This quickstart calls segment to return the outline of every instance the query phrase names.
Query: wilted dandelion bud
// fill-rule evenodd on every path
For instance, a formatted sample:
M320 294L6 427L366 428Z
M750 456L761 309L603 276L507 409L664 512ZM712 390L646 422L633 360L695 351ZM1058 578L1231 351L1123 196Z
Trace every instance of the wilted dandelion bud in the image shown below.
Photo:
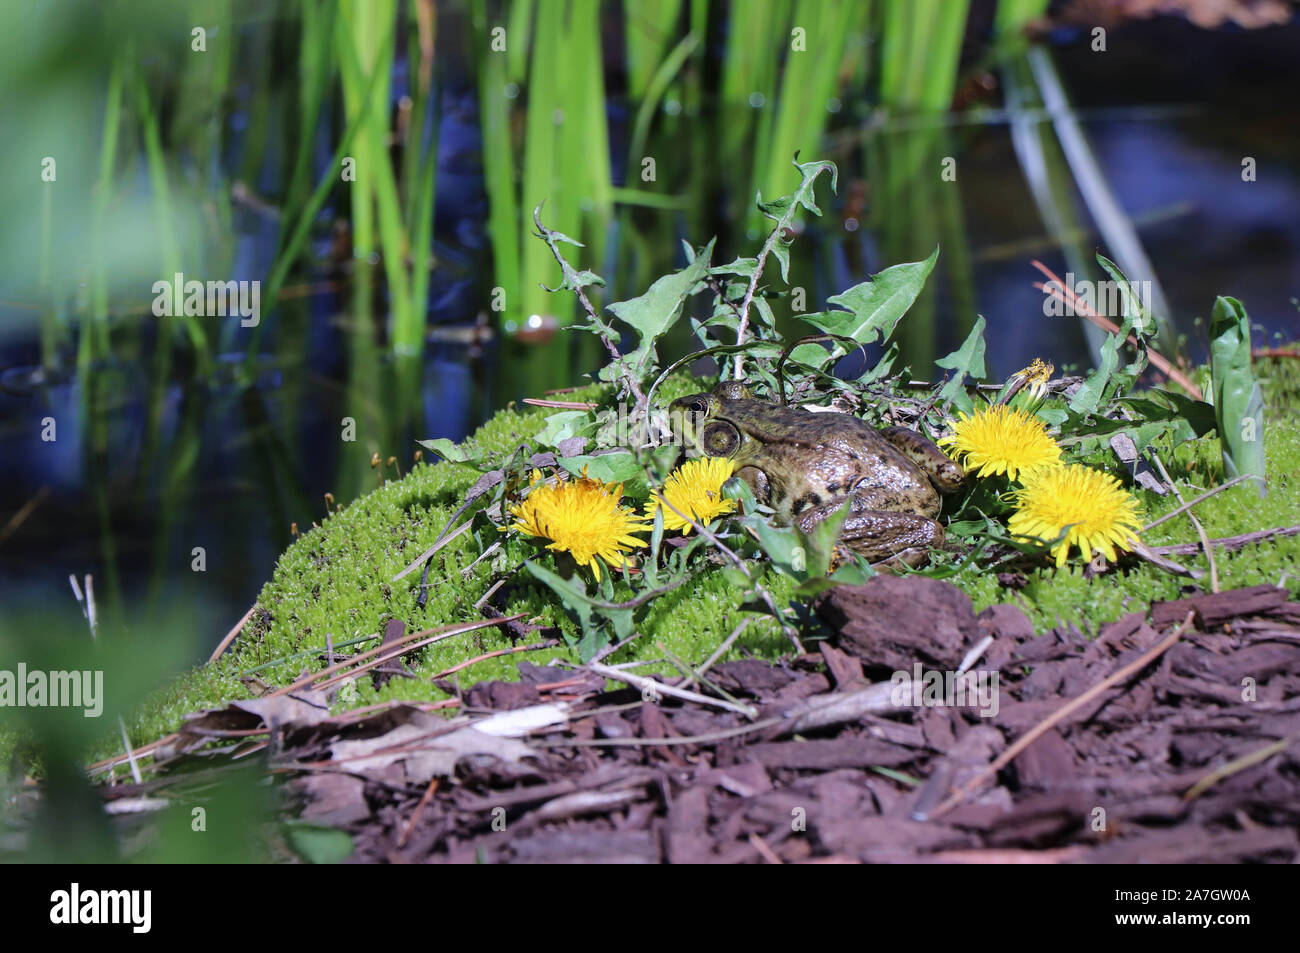
M1032 363L1009 378L1006 390L1000 402L1031 413L1043 402L1047 395L1047 386L1055 369L1053 364L1036 357Z

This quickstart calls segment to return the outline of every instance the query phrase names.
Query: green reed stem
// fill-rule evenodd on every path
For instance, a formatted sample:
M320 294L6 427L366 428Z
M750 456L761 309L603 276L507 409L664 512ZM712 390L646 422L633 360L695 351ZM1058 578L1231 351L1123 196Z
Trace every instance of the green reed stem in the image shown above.
M324 174L298 216L297 221L291 232L283 226L280 233L280 244L263 287L262 298L268 308L274 308L281 288L302 250L315 218L330 192L338 182L342 161L350 153L354 141L377 99L375 94L379 76L372 72L356 110L349 116L346 130ZM252 379L259 351L258 346L263 329L267 322L263 320L253 328L245 358L244 371L245 379Z
M485 6L475 7L476 44L479 51L479 100L484 178L489 204L488 232L493 252L495 278L494 285L504 289L506 310L502 312L502 319L513 313L518 321L522 302L520 249L521 223L515 178L514 149L511 139L509 102L505 93L509 64L507 53L492 52L488 45L492 24L487 19ZM515 48L527 49L527 36L518 35L506 49L511 57ZM530 6L529 0L516 0L514 7Z
M414 354L422 353L424 324L430 278L438 139L438 123L436 114L430 126L430 141L426 150L423 145L426 118L431 100L435 102L431 75L428 83L421 79L417 69L412 110L412 121L404 153L403 190L409 211L406 228L411 240L411 281L410 294L412 315L416 318L415 327L405 330L417 332L418 340L403 337L396 342L399 350ZM411 62L420 63L419 37L417 31L413 31ZM426 41L432 46L434 38L431 34Z
M137 71L135 78L136 96L155 208L159 242L161 247L163 272L168 279L182 271L182 257L157 115L151 104L143 72ZM198 363L201 374L206 373L209 361L207 335L197 316L185 316L183 300L177 298L173 303L173 313L189 335Z
M125 50L114 57L108 81L98 174L92 220L93 270L91 284L92 314L83 324L78 353L78 372L83 375L88 373L92 362L99 356L108 352L108 300L107 269L104 231L108 208L114 189L114 171L119 131L122 119L123 74L129 51Z
M535 7L534 0L511 0L507 22L506 81L519 85L523 83L528 73L529 40L532 34ZM479 48L486 52L491 52L485 44ZM483 4L476 4L477 8L482 12ZM502 25L494 22L490 26Z
M643 108L646 101L658 98L662 91L657 95L652 94L652 85L662 71L665 63L665 53L672 43L683 0L624 0L623 11L627 66L628 95L631 100L641 102Z
M821 138L830 116L827 105L837 86L839 72L849 38L859 29L870 9L867 3L825 4L815 0L798 0L792 22L803 29L805 50L793 50L787 42L786 62L779 91L772 108L773 118L769 140L756 146L755 189L766 195L779 195L788 188L791 158L797 150L805 156L820 155Z

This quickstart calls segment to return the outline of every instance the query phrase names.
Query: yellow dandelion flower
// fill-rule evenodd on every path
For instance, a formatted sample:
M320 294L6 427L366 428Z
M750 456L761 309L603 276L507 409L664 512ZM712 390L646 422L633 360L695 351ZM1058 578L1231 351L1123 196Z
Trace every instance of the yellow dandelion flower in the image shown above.
M960 412L959 419L951 423L953 433L937 440L939 445L954 451L968 469L973 469L979 477L1005 473L1014 481L1022 474L1041 467L1059 465L1061 449L1048 433L1042 420L1021 410L999 405L982 409L972 416Z
M663 523L665 530L691 532L691 523L677 514L689 517L701 524L707 524L718 516L733 512L736 507L735 501L722 496L721 487L734 473L734 460L722 457L701 457L688 461L668 476L660 493L652 496L645 509L646 519L652 521L656 510L663 508ZM662 505L665 500L671 508Z
M548 535L539 519L539 508L545 508L547 494L543 491L558 489L542 487L543 495L530 504L535 490L522 503L507 507L508 512L516 518L515 522L500 529L503 531L514 530L529 536L540 537ZM544 478L540 470L532 469L529 487L534 489Z
M507 528L530 536L549 539L548 549L570 553L578 564L590 567L596 578L600 578L600 560L615 568L621 568L627 561L626 554L632 547L645 547L647 542L630 535L650 528L632 510L620 504L623 487L588 478L585 469L582 478L541 485L541 475L535 471L528 496L520 503L508 506L507 511L515 519Z
M1065 538L1052 549L1058 568L1063 567L1071 546L1078 546L1084 561L1091 560L1094 548L1113 562L1117 551L1131 549L1140 525L1136 501L1113 476L1082 465L1071 464L1039 469L1031 473L1016 495L1019 507L1009 520L1009 527L1014 536L1052 540L1065 533Z

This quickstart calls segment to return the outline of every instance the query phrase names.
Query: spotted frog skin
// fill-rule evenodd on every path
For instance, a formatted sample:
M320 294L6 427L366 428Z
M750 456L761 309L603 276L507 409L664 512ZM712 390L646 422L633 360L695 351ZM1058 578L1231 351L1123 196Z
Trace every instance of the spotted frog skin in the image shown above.
M680 415L686 439L705 456L733 458L738 475L748 483L758 500L774 507L779 523L796 525L807 532L849 503L840 541L870 561L915 566L925 563L931 549L943 545L944 531L935 519L941 508L940 494L959 490L965 478L961 468L921 434L898 426L878 431L857 417L835 412L817 413L755 399L742 382L723 382L712 391L675 400L669 410Z

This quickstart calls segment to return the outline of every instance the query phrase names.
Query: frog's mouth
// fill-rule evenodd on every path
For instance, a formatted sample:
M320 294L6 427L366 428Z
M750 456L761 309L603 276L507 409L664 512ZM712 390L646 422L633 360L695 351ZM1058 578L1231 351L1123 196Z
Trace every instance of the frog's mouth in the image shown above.
M670 407L668 415L669 423L673 441L680 447L690 452L695 452L698 445L698 429L695 425L694 416L690 411L679 406L679 402L674 402Z
M701 442L701 433L708 424L709 417L716 411L715 401L710 394L699 394L674 400L669 407L670 425L676 442L691 455L708 455Z

